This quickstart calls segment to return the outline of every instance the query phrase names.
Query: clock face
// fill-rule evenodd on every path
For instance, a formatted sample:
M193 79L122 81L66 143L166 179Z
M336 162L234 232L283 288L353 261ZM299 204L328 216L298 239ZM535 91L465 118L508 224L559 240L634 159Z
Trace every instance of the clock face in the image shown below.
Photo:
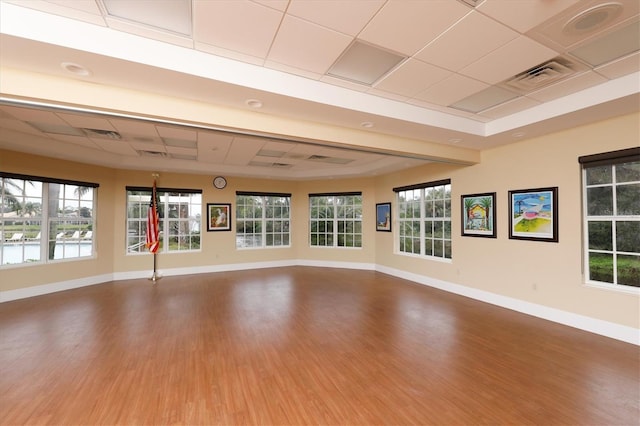
M221 176L218 176L214 178L213 183L214 187L218 189L222 189L227 186L227 182L225 178Z

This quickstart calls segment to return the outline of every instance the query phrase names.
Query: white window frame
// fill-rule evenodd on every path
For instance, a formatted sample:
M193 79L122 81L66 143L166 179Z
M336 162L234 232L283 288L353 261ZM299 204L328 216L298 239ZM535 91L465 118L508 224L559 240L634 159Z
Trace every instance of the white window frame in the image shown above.
M346 192L342 193L329 193L309 194L309 243L310 247L325 247L345 249L362 249L363 245L362 219L363 201L362 192ZM332 212L332 216L328 218L314 217L313 211L314 207L314 200L323 201ZM340 205L339 200L345 201L349 200L354 201L356 196L359 200L359 203L349 204L354 207L351 211L351 217L340 216ZM331 230L319 231L320 223L331 224ZM347 222L351 223L352 232L346 232ZM318 244L320 236L324 236L325 244ZM341 230L341 221L344 225L345 230ZM330 238L330 244L325 243ZM343 244L339 244L342 238ZM347 244L350 240L351 245Z
M258 192L236 191L236 249L262 249L285 248L291 247L291 194L287 193L270 193ZM260 204L260 216L246 216L245 208L246 206L242 200L238 197L252 197L254 202ZM257 222L261 225L259 232L248 232L244 222ZM269 211L273 211L278 208L280 215L268 215ZM284 201L285 206L281 205L276 205L275 200Z
M623 164L640 164L640 148L629 149L580 157L579 161L582 165L582 185L583 253L584 277L586 285L617 291L640 294L640 287L619 282L618 267L618 256L640 256L640 252L626 252L619 249L617 241L617 227L619 222L640 222L640 214L626 215L618 214L617 189L630 185L640 185L640 180L636 181L618 182L616 168ZM611 188L613 214L601 215L589 215L588 196L589 190L598 188ZM589 224L595 222L611 222L611 249L599 249L590 247L589 234ZM591 278L591 254L612 255L612 266L613 282L600 281ZM611 182L589 184L587 176L590 168L610 167L611 173Z
M185 253L202 251L202 190L192 189L156 188L159 219L159 234L160 246L157 253ZM126 187L126 219L125 229L127 234L125 251L127 255L136 255L149 253L146 244L146 228L148 208L151 200L152 187ZM170 239L175 239L178 245L178 249L172 248L173 244L165 244L167 234ZM131 207L137 212L137 217L130 217ZM177 225L177 232L170 228ZM186 209L186 216L183 214ZM174 217L176 212L178 216Z
M29 217L23 212L21 216L16 216L13 211L0 212L0 229L2 233L0 240L0 268L38 265L96 258L95 243L97 192L98 184L52 178L0 172L2 197L5 204L9 195L24 206L39 199L39 212L29 213ZM50 201L53 190L52 185L58 185L58 205L55 209L62 209L60 213L56 212L54 216L50 215ZM7 263L8 251L20 248L20 263ZM10 180L19 181L22 187L21 194L12 194L8 189ZM6 229L16 222L22 222L22 230L12 230L10 236ZM28 185L32 182L37 183L38 189L28 190ZM49 258L50 247L54 248L53 258ZM84 208L88 210L89 216L83 215ZM33 229L35 222L39 223L37 229Z
M395 215L398 225L396 229L396 238L394 238L394 252L398 254L448 262L452 260L453 256L451 220L451 208L452 204L451 195L451 179L442 180L400 187L393 189L396 194L396 210ZM408 222L418 222L419 229L417 235L408 236L403 233ZM415 212L411 217L402 217L402 213L408 205L418 206L419 212ZM435 194L439 187L443 189L444 197L435 199L429 197L430 191ZM406 240L411 238L412 249L417 241L419 246L417 250L406 251ZM436 207L439 202L442 209L442 216L436 216ZM441 233L435 236L435 222L441 225ZM436 242L440 242L442 248L439 255L436 255ZM428 239L431 243L430 250L427 250L426 243ZM427 212L427 204L432 204L431 212ZM426 223L431 223L431 230L427 230ZM407 201L407 196L410 192L412 201Z

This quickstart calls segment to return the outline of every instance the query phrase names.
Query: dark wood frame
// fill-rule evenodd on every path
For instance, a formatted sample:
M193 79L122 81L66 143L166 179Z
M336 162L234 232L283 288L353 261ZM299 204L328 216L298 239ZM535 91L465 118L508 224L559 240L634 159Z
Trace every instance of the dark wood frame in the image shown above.
M461 235L474 237L495 238L497 237L497 233L496 229L497 225L496 212L496 192L487 192L489 193L484 193L461 195ZM486 230L467 228L469 220L468 212L465 206L465 200L469 199L473 200L486 197L487 198L491 198L491 211L488 215L487 222L490 226L491 230Z
M387 232L391 232L392 228L392 217L391 202L386 202L384 203L376 203L376 216L375 214L376 221L376 231ZM388 223L385 225L378 221L378 215L379 209L384 209L388 209Z
M232 219L231 218L231 203L207 203L207 231L230 231ZM221 208L226 210L226 226L216 226L215 222L218 215L211 214L217 209L221 209Z
M508 192L509 196L509 238L514 239L529 240L551 242L558 242L558 187L545 187L540 188L517 190L511 190ZM548 214L544 213L543 217L552 221L550 232L541 233L522 231L517 231L513 228L522 220L539 220L541 217L535 216L531 219L520 219L520 215L524 214L522 206L523 200L515 199L518 197L540 198L543 194L547 194L551 199L543 205L549 204L550 210ZM536 204L531 207L536 207Z

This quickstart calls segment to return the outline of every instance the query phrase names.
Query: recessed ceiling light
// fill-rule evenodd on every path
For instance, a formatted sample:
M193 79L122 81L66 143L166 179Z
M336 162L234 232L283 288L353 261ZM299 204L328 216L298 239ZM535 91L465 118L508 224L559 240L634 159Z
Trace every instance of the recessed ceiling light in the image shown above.
M366 128L370 128L374 127L374 123L372 122L366 121L361 123L361 127Z
M332 66L327 73L327 75L366 85L371 85L395 68L399 64L406 59L405 57L390 51L356 40L353 44L348 47L342 55Z
M462 141L462 139L460 138L453 138L449 139L449 142L453 144L456 144Z
M91 75L91 74L90 70L89 70L83 66L75 63L69 62L62 62L61 67L65 70L76 75L83 76L87 76Z
M520 132L516 132L511 135L516 138L520 138L524 136L525 136L526 133L521 131Z
M249 99L245 101L245 103L246 105L252 108L260 108L263 106L262 102L256 99Z

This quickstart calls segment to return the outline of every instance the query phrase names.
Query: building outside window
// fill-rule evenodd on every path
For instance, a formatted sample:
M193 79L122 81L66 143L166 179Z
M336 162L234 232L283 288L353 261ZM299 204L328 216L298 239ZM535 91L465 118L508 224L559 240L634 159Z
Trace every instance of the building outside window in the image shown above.
M441 181L419 184L396 188L393 189L397 193L398 217L397 248L399 253L403 253L429 257L452 259L451 228L451 184L449 179Z
M201 249L202 190L157 188L157 206L159 219L160 241L160 247L158 251L168 253L173 252L196 251ZM152 187L127 187L127 253L146 253L146 229L148 209L151 201Z
M69 181L50 178L20 175L0 172L0 265L37 264L72 259L88 258L94 256L95 202L98 185L93 183Z
M584 230L585 276L588 283L603 285L611 288L628 289L640 287L640 148L625 150L580 157L583 170L583 210Z
M353 192L350 193L309 194L310 220L310 245L317 247L345 247L362 248L362 192Z
M289 247L291 243L290 238L290 226L291 194L246 192L238 191L236 195L236 248L245 248Z

